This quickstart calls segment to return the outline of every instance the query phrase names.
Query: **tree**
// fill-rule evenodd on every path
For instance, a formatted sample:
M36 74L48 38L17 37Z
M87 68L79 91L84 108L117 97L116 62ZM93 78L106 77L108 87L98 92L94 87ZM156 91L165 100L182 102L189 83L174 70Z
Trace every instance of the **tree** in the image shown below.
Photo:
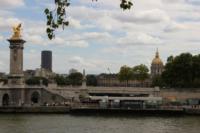
M69 85L70 83L69 78L67 77L62 76L58 75L54 78L54 79L58 85Z
M75 72L77 73L71 73L68 77L71 85L81 85L82 83L83 75L79 72Z
M30 78L25 81L27 83L25 84L32 85L40 85L42 80L42 84L47 86L48 84L48 79L41 77L32 77Z
M200 55L193 56L189 53L183 53L178 56L174 57L170 56L167 61L165 68L165 70L162 75L162 77L167 86L172 87L186 88L193 87L200 87Z
M120 69L120 71L118 75L119 76L119 80L122 81L126 81L126 86L128 86L129 79L130 81L132 78L133 73L131 68L125 65L126 66L122 66Z
M155 75L152 80L152 87L159 86L159 87L163 87L165 85L163 80L161 76L162 75Z
M50 40L54 38L55 37L55 33L54 33L56 29L59 29L57 28L62 27L64 30L64 28L69 25L69 21L65 18L67 18L66 8L70 6L70 0L56 0L54 1L55 5L55 9L51 11L51 10L47 8L44 10L45 16L46 14L47 21L46 26L47 24L46 32L48 36L48 37ZM133 5L134 4L130 1L132 0L121 0L121 2L120 7L124 10L130 9ZM98 1L96 0L91 0L94 1Z
M173 78L170 77L173 77L174 72L173 71L173 62L174 58L175 57L171 56L167 58L167 62L165 66L165 70L162 74L161 77L168 87L174 86L173 85Z
M97 86L97 79L95 75L88 75L86 76L87 82L87 86Z
M139 64L141 65L138 65L132 68L133 74L133 79L135 79L141 81L141 82L143 86L144 79L145 81L148 77L149 79L149 73L148 75L149 70L147 66L143 64Z
M193 74L193 86L196 87L200 87L200 53L199 55L193 56L192 60L193 62L192 72Z

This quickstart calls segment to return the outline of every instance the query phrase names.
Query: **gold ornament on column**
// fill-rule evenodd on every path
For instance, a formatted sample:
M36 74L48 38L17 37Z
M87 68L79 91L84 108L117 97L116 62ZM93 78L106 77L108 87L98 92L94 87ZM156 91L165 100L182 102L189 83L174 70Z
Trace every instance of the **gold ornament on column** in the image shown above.
M11 39L15 39L13 40L17 39L20 39L21 37L21 26L22 28L21 24L22 23L18 24L18 25L13 27L13 34Z

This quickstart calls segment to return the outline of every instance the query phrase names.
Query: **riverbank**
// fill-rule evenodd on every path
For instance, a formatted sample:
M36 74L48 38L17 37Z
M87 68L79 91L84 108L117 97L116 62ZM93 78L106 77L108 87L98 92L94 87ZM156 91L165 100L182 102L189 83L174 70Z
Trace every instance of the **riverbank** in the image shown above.
M0 107L0 113L68 113L70 112L70 108L66 106L57 106L47 107L43 106L41 107Z
M71 108L68 106L56 106L48 107L42 106L44 107L0 107L0 113L45 113L60 114L58 113L67 114L87 115L98 114L106 114L110 115L115 114L119 114L140 115L162 115L199 115L200 117L200 109L123 109L111 108L107 109L95 108Z
M72 109L70 110L70 114L84 115L97 114L107 114L111 115L114 114L118 114L122 115L120 114L131 115L149 115L153 116L162 115L185 115L185 114L184 110L168 110L152 109L113 109L115 108L111 109L95 109L89 108L91 109L87 108L75 108L77 109Z

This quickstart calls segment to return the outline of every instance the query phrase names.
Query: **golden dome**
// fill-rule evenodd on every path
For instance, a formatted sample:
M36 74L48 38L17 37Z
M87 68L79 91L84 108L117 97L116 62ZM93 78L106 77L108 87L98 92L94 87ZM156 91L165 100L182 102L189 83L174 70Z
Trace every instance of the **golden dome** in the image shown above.
M157 49L156 55L152 62L152 64L161 65L163 65L163 63L159 56L159 53Z

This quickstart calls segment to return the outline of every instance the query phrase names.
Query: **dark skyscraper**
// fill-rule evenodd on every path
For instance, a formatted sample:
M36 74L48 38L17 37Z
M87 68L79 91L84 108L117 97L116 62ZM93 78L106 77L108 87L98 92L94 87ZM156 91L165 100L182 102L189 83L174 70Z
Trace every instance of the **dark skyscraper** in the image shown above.
M46 51L42 51L41 56L41 66L42 68L47 70L52 71L52 51L48 51L44 50Z

